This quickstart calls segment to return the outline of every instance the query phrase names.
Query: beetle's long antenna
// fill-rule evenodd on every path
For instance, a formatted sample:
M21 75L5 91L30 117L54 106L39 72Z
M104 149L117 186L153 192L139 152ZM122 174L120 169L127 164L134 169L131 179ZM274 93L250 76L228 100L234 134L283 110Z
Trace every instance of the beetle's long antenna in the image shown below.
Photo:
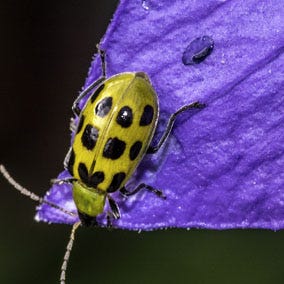
M77 216L76 214L65 209L59 206L54 203L48 201L25 188L18 183L11 177L9 173L4 166L0 164L0 171L6 180L17 190L22 194L28 197L34 201L39 202L40 204L44 203L65 213L72 216Z
M81 224L81 222L79 221L73 225L69 240L68 245L67 243L66 251L64 256L63 263L61 268L60 283L61 284L65 284L66 276L66 272L68 263L75 238L75 233L77 229Z

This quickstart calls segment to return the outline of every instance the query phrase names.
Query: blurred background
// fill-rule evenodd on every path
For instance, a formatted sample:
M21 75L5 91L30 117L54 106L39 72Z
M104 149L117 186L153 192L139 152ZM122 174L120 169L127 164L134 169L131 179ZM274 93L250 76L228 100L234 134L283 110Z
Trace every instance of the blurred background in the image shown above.
M68 128L72 103L85 80L96 45L101 40L119 1L88 0L82 1L67 0L55 1L15 1L1 0L0 5L0 27L1 33L0 56L0 93L1 97L0 126L1 133L0 146L0 162L5 164L15 178L28 188L42 196L48 188L50 179L56 177L63 167L63 160L69 146L69 132ZM139 233L118 230L110 231L104 229L80 228L78 232L67 275L67 283L194 283L234 283L251 284L278 283L284 280L284 231L278 232L259 230L246 230L214 231L193 229L189 231L174 229L164 231L146 232ZM50 225L43 223L36 223L33 219L36 204L18 193L0 177L0 214L1 218L0 251L0 283L59 283L60 268L71 227L66 225Z

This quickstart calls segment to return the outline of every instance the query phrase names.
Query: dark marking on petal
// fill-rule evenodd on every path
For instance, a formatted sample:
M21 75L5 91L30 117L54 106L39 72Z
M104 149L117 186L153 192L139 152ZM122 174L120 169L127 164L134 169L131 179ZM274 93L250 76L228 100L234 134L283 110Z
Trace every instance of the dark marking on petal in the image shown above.
M117 116L116 121L118 124L125 128L127 128L131 125L133 120L133 115L131 107L125 106L121 108Z
M147 104L144 108L140 121L139 125L142 126L146 126L150 124L151 124L152 120L153 120L154 110L152 106L148 105Z
M127 175L123 172L119 172L114 175L111 183L107 190L107 192L114 192L120 188L122 183L126 176Z
M85 129L82 135L81 139L83 146L87 148L88 150L92 150L95 146L99 135L99 130L93 126L89 124L85 127Z
M125 149L126 145L126 143L116 137L114 138L109 138L105 145L103 152L103 156L107 158L109 158L113 160L118 159L123 153Z
M95 112L99 117L103 117L107 115L111 109L112 105L112 97L107 97L103 99L96 105Z
M131 146L129 154L130 160L135 160L139 154L142 147L142 143L141 141L137 141Z
M100 93L103 89L104 88L104 84L103 84L99 86L94 92L91 96L91 103L93 103L97 98Z
M86 116L82 115L79 122L77 130L77 134L78 133L80 132L82 128L84 123L85 117Z
M105 177L104 173L102 171L98 171L96 172L89 178L88 183L87 185L91 187L96 188L99 183L103 182L103 181Z
M67 168L70 174L73 176L73 168L75 161L75 154L73 148L72 148L69 158L69 159L68 163Z
M184 65L192 65L197 64L201 62L207 58L211 53L213 50L214 46L214 42L212 38L208 36L202 36L204 37L199 37L193 40L187 47L184 52L182 57L182 61Z

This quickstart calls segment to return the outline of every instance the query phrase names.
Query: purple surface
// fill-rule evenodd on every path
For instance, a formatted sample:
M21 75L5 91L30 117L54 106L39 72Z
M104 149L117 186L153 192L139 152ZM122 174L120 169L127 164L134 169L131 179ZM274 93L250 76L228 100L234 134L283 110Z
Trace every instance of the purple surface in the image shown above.
M186 114L179 118L167 145L157 154L146 158L139 167L135 182L143 181L163 190L167 198L166 202L145 190L127 200L118 194L113 195L119 204L121 210L122 218L114 223L114 227L141 230L171 227L190 228L194 227L218 229L235 228L267 228L275 230L284 228L284 118L283 85L284 5L279 0L263 1L250 0L238 1L181 1L124 1L119 6L102 42L102 47L107 53L107 74L111 75L125 71L144 71L149 75L160 99L161 121L160 129L169 115L183 105L198 100L207 104L207 108L193 114ZM215 43L214 52L201 63L193 66L185 66L181 59L184 51L191 41L205 35L212 37ZM53 187L46 198L70 210L75 210L71 194L71 187L65 185ZM43 204L37 214L37 219L50 222L73 223L75 220ZM96 57L92 64L86 83L88 85L101 74L99 63Z

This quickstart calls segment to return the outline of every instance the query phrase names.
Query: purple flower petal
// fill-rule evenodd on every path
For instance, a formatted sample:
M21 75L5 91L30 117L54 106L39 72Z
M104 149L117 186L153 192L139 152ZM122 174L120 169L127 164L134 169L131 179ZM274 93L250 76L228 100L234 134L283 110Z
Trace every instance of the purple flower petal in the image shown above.
M113 194L121 210L122 218L114 223L114 227L142 230L170 227L179 227L186 228L197 227L218 229L237 228L267 228L276 230L284 227L284 130L283 53L284 49L283 26L284 5L276 0L268 1L182 1L129 1L123 0L118 8L101 45L107 54L107 76L126 71L145 71L149 76L160 98L161 121L157 135L160 135L166 121L173 112L183 105L197 100L206 103L207 107L201 111L183 115L178 119L167 145L155 155L146 157L140 166L134 179L134 184L144 182L162 190L167 197L165 201L152 193L145 191L126 199L117 193ZM205 35L211 36L215 43L214 51L201 64L186 66L181 61L184 51L191 41ZM46 198L71 210L75 210L71 194L71 187L66 185L53 187ZM71 218L43 204L38 211L36 219L51 222L74 223L76 218ZM94 58L85 87L99 77L101 71L99 60ZM99 222L105 222L104 216L100 216Z

